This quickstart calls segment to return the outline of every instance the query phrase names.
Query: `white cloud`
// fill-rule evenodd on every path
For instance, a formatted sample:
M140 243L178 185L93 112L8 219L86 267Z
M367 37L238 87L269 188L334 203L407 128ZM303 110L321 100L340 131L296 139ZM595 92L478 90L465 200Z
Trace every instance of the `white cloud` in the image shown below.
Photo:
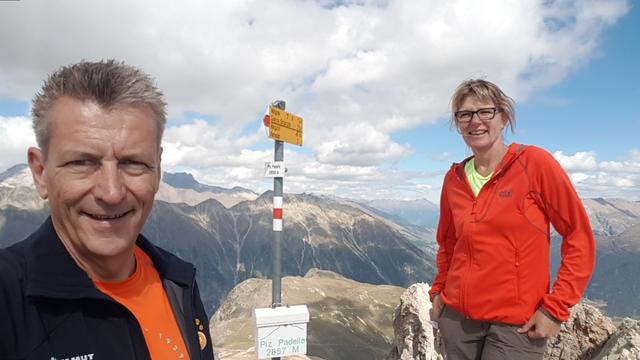
M323 163L343 165L366 166L372 166L380 164L388 160L396 160L411 153L409 146L397 144L390 139L388 135L370 124L356 122L351 124L346 124L341 127L334 129L328 134L327 139L319 144L315 149L315 153L318 160Z
M193 121L166 128L163 140L163 164L170 167L177 166L189 166L194 168L223 166L246 165L267 159L268 153L263 151L254 151L246 149L265 137L263 130L256 127L256 131L248 135L239 134L241 129L226 128L212 125L203 120L195 119Z
M571 181L575 184L581 183L590 178L591 176L587 174L583 173L571 173L570 176Z
M564 155L563 151L556 151L553 155L558 161L566 171L573 171L594 170L597 168L597 164L594 152L578 152L571 156Z
M36 145L35 137L32 130L30 119L23 117L6 117L0 116L0 142L0 168L1 172L14 165L20 163L27 163L27 147Z
M396 142L392 135L397 131L432 123L446 114L450 93L461 80L471 77L486 77L498 83L520 103L532 93L559 83L571 72L598 55L598 43L604 28L616 22L630 8L627 0L538 1L534 0L512 1L363 1L244 0L175 2L166 0L111 1L33 0L3 5L0 14L0 42L4 45L0 62L0 95L28 101L47 74L59 66L85 59L116 58L140 67L154 76L167 96L172 123L167 130L164 142L164 168L193 168L221 184L247 184L262 171L260 164L271 157L270 151L254 150L264 136L257 128L266 104L273 99L286 99L290 111L304 117L304 143L311 152L300 171L310 189L333 189L337 186L316 169L328 169L338 177L351 178L362 192L375 181L399 177L408 179L416 175L388 170L391 164L414 153L409 145ZM569 169L594 170L588 154L563 158ZM182 118L185 112L204 114L215 122ZM617 164L598 164L610 172ZM246 130L255 124L256 132L247 134Z
M606 161L598 162L596 152L578 152L572 155L566 155L560 151L555 152L554 156L560 163L569 175L571 180L582 197L616 197L630 199L640 199L640 158L638 149L632 149L627 157L619 161Z

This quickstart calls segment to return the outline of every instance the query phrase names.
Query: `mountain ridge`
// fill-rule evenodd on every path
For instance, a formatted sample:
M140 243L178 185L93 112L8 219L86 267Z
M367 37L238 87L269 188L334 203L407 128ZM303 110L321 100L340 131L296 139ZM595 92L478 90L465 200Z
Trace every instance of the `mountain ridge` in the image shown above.
M411 281L431 281L435 270L434 262L437 249L434 230L423 226L401 225L383 211L350 199L301 193L284 195L284 220L283 275L301 275L313 267L335 271L356 280L376 284L387 283L405 286ZM198 193L191 189L177 189L163 182L162 188L175 190L176 198L158 197L143 233L159 245L196 264L200 282L208 282L203 291L210 312L216 308L226 292L239 282L251 277L266 278L271 274L272 207L272 191L266 191L253 199L227 202L222 198L209 197L210 193ZM596 268L586 295L607 305L607 313L617 316L640 316L640 310L633 300L640 297L635 274L640 272L640 225L640 203L621 199L582 199L593 226L598 248ZM0 174L0 247L22 239L46 218L48 211L47 202L40 199L33 186L28 167L24 164ZM560 255L559 241L556 233L552 240L552 263L556 269ZM203 198L189 199L193 194L204 194Z

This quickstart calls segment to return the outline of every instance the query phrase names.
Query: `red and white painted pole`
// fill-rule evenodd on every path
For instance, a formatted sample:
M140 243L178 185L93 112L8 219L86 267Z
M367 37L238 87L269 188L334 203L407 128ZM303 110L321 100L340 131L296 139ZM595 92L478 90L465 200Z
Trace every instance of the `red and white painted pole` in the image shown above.
M273 221L274 241L272 245L272 308L281 306L281 284L282 242L283 218L283 177L274 177L273 206ZM277 140L275 141L274 162L282 162L284 159L284 142ZM273 101L272 106L285 111L285 102L281 100ZM265 118L265 125L269 122L269 118Z
M273 200L273 231L282 231L283 225L283 196L277 196L276 197L274 193Z

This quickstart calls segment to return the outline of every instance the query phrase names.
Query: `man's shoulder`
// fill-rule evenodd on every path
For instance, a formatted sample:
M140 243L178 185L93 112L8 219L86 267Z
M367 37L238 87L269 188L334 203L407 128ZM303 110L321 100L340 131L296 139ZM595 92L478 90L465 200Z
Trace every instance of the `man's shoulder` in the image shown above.
M177 266L181 268L186 269L193 268L194 264L182 258L176 254L157 245L152 245L161 255L166 262L172 266Z
M22 281L25 276L29 257L33 255L34 249L41 248L42 244L38 242L38 239L42 238L43 234L47 229L47 220L41 226L30 234L24 239L13 244L5 248L0 248L0 279L5 283L10 279Z
M138 239L137 244L151 259L153 261L154 265L162 277L167 277L172 280L176 280L183 283L187 282L191 283L191 279L195 274L195 265L183 259L171 252L161 247L154 244L142 235Z
M136 244L148 255L154 260L169 261L174 261L187 263L187 262L175 254L168 250L156 244L148 238L141 233Z
M7 276L23 273L25 267L27 250L31 241L31 236L8 247L0 249L0 275L3 279Z
M22 301L25 287L26 261L24 255L24 250L26 246L26 239L7 248L0 249L0 315L3 319L0 329L0 334L6 337L11 331L5 326L13 326L10 318L23 309L23 305Z

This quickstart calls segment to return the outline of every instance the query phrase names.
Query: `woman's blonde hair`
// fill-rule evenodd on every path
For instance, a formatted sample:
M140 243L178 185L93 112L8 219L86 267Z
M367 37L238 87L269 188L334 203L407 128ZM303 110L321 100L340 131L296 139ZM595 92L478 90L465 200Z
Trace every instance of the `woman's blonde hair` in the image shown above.
M455 113L459 108L467 97L472 96L481 101L491 101L499 111L503 112L511 131L514 132L515 128L515 111L513 99L505 94L498 86L491 82L480 79L470 79L462 82L456 89L451 99L451 125L455 126Z

